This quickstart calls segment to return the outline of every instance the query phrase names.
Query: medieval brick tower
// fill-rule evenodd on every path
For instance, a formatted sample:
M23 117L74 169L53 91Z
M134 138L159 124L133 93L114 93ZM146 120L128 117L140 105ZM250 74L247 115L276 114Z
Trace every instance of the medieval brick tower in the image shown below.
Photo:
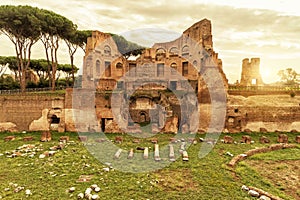
M240 85L243 86L263 86L264 84L262 78L260 74L260 58L251 58L251 59L250 63L248 58L244 58L242 62L242 71Z

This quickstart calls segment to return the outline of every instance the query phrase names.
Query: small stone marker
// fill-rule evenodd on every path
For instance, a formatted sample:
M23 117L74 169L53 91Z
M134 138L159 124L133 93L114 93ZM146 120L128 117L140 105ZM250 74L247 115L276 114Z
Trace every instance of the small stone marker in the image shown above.
M300 144L300 135L298 136L296 136L296 143Z
M15 140L15 136L8 136L4 138L4 140L5 142L10 141L11 141Z
M119 159L122 151L122 149L120 149L115 153L114 157L115 159Z
M155 144L154 158L155 161L160 161L161 159L159 153L159 145L157 144Z
M241 144L242 143L251 144L252 139L251 138L250 136L246 135L242 136Z
M169 153L169 158L171 162L174 162L175 160L175 154L173 145L170 144L169 147L170 152Z
M183 161L189 161L188 155L187 151L183 151L182 156Z
M123 141L123 137L119 136L116 136L115 138L115 142L121 144Z
M23 137L23 141L32 141L33 139L33 137L31 136L26 136L28 137Z
M132 159L134 155L133 147L132 149L131 147L128 157L128 159Z
M270 141L266 136L262 136L260 139L260 143L263 144L270 143Z
M68 142L69 140L69 136L61 136L59 141L64 142Z
M223 139L225 144L232 144L234 141L232 137L227 135L225 135Z
M145 147L143 157L144 159L148 159L149 155L147 154L149 154L149 150L148 147Z
M288 136L285 134L279 134L278 137L278 141L277 139L278 143L288 143Z
M44 131L41 133L41 137L40 141L42 142L51 141L52 140L52 136L50 131Z

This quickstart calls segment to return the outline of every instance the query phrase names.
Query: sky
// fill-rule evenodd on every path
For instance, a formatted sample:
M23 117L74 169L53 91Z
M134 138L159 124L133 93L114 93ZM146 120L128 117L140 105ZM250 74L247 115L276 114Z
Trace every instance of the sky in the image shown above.
M290 67L300 73L300 13L296 0L216 0L212 1L206 0L174 0L170 1L162 0L146 0L142 1L128 0L113 1L109 0L63 0L59 1L39 0L1 0L0 5L29 5L51 10L68 18L78 25L79 29L96 30L124 35L129 40L150 47L156 42L166 42L174 39L193 24L205 18L211 20L214 49L219 55L223 62L223 69L231 84L240 79L243 58L259 57L261 61L260 66L261 72L264 82L269 83L278 81L277 71ZM0 35L0 56L14 55L14 50L12 44L4 35ZM65 45L61 44L59 58L59 63L69 63L68 52ZM36 44L33 50L33 58L45 58L41 44ZM80 49L76 55L75 62L78 67L82 67L83 53Z

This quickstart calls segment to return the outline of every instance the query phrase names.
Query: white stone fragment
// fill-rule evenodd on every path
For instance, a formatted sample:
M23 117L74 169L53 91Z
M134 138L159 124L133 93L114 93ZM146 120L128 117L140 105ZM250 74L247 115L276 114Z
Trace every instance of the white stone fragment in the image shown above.
M85 190L85 194L91 194L92 190L91 188L88 188Z
M92 196L92 200L95 200L99 199L99 195L95 194L93 195Z
M70 194L71 193L75 191L75 187L70 187L69 190Z
M41 159L45 158L46 156L43 154L42 154L38 157Z
M100 190L100 187L97 187L93 190L96 192L100 192L101 188Z
M259 200L271 200L271 198L264 195L260 196Z
M260 195L257 191L253 190L249 190L248 194L253 197L259 197Z
M84 198L84 194L83 193L79 193L77 196L78 199L83 199Z
M26 195L32 195L31 191L28 189L26 189L25 192Z
M245 185L244 185L240 188L245 191L249 191L249 188Z
M98 188L97 184L93 184L92 186L91 184L91 189L93 189L94 190L97 186Z

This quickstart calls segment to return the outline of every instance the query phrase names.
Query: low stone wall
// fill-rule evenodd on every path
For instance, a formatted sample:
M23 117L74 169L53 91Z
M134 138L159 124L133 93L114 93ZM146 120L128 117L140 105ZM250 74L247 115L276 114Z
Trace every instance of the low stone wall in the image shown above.
M51 110L52 108L59 109L64 109L64 96L57 96L37 95L30 95L12 95L0 96L0 123L6 122L10 122L14 123L19 131L25 130L29 130L29 126L33 120L37 120L42 117L42 112L45 108Z
M264 153L277 150L291 148L295 148L298 146L294 144L274 144L267 147L260 148L254 149L252 149L248 151L243 154L240 154L232 158L232 159L228 164L228 166L233 167L235 167L240 161L244 160L249 157L259 153Z

